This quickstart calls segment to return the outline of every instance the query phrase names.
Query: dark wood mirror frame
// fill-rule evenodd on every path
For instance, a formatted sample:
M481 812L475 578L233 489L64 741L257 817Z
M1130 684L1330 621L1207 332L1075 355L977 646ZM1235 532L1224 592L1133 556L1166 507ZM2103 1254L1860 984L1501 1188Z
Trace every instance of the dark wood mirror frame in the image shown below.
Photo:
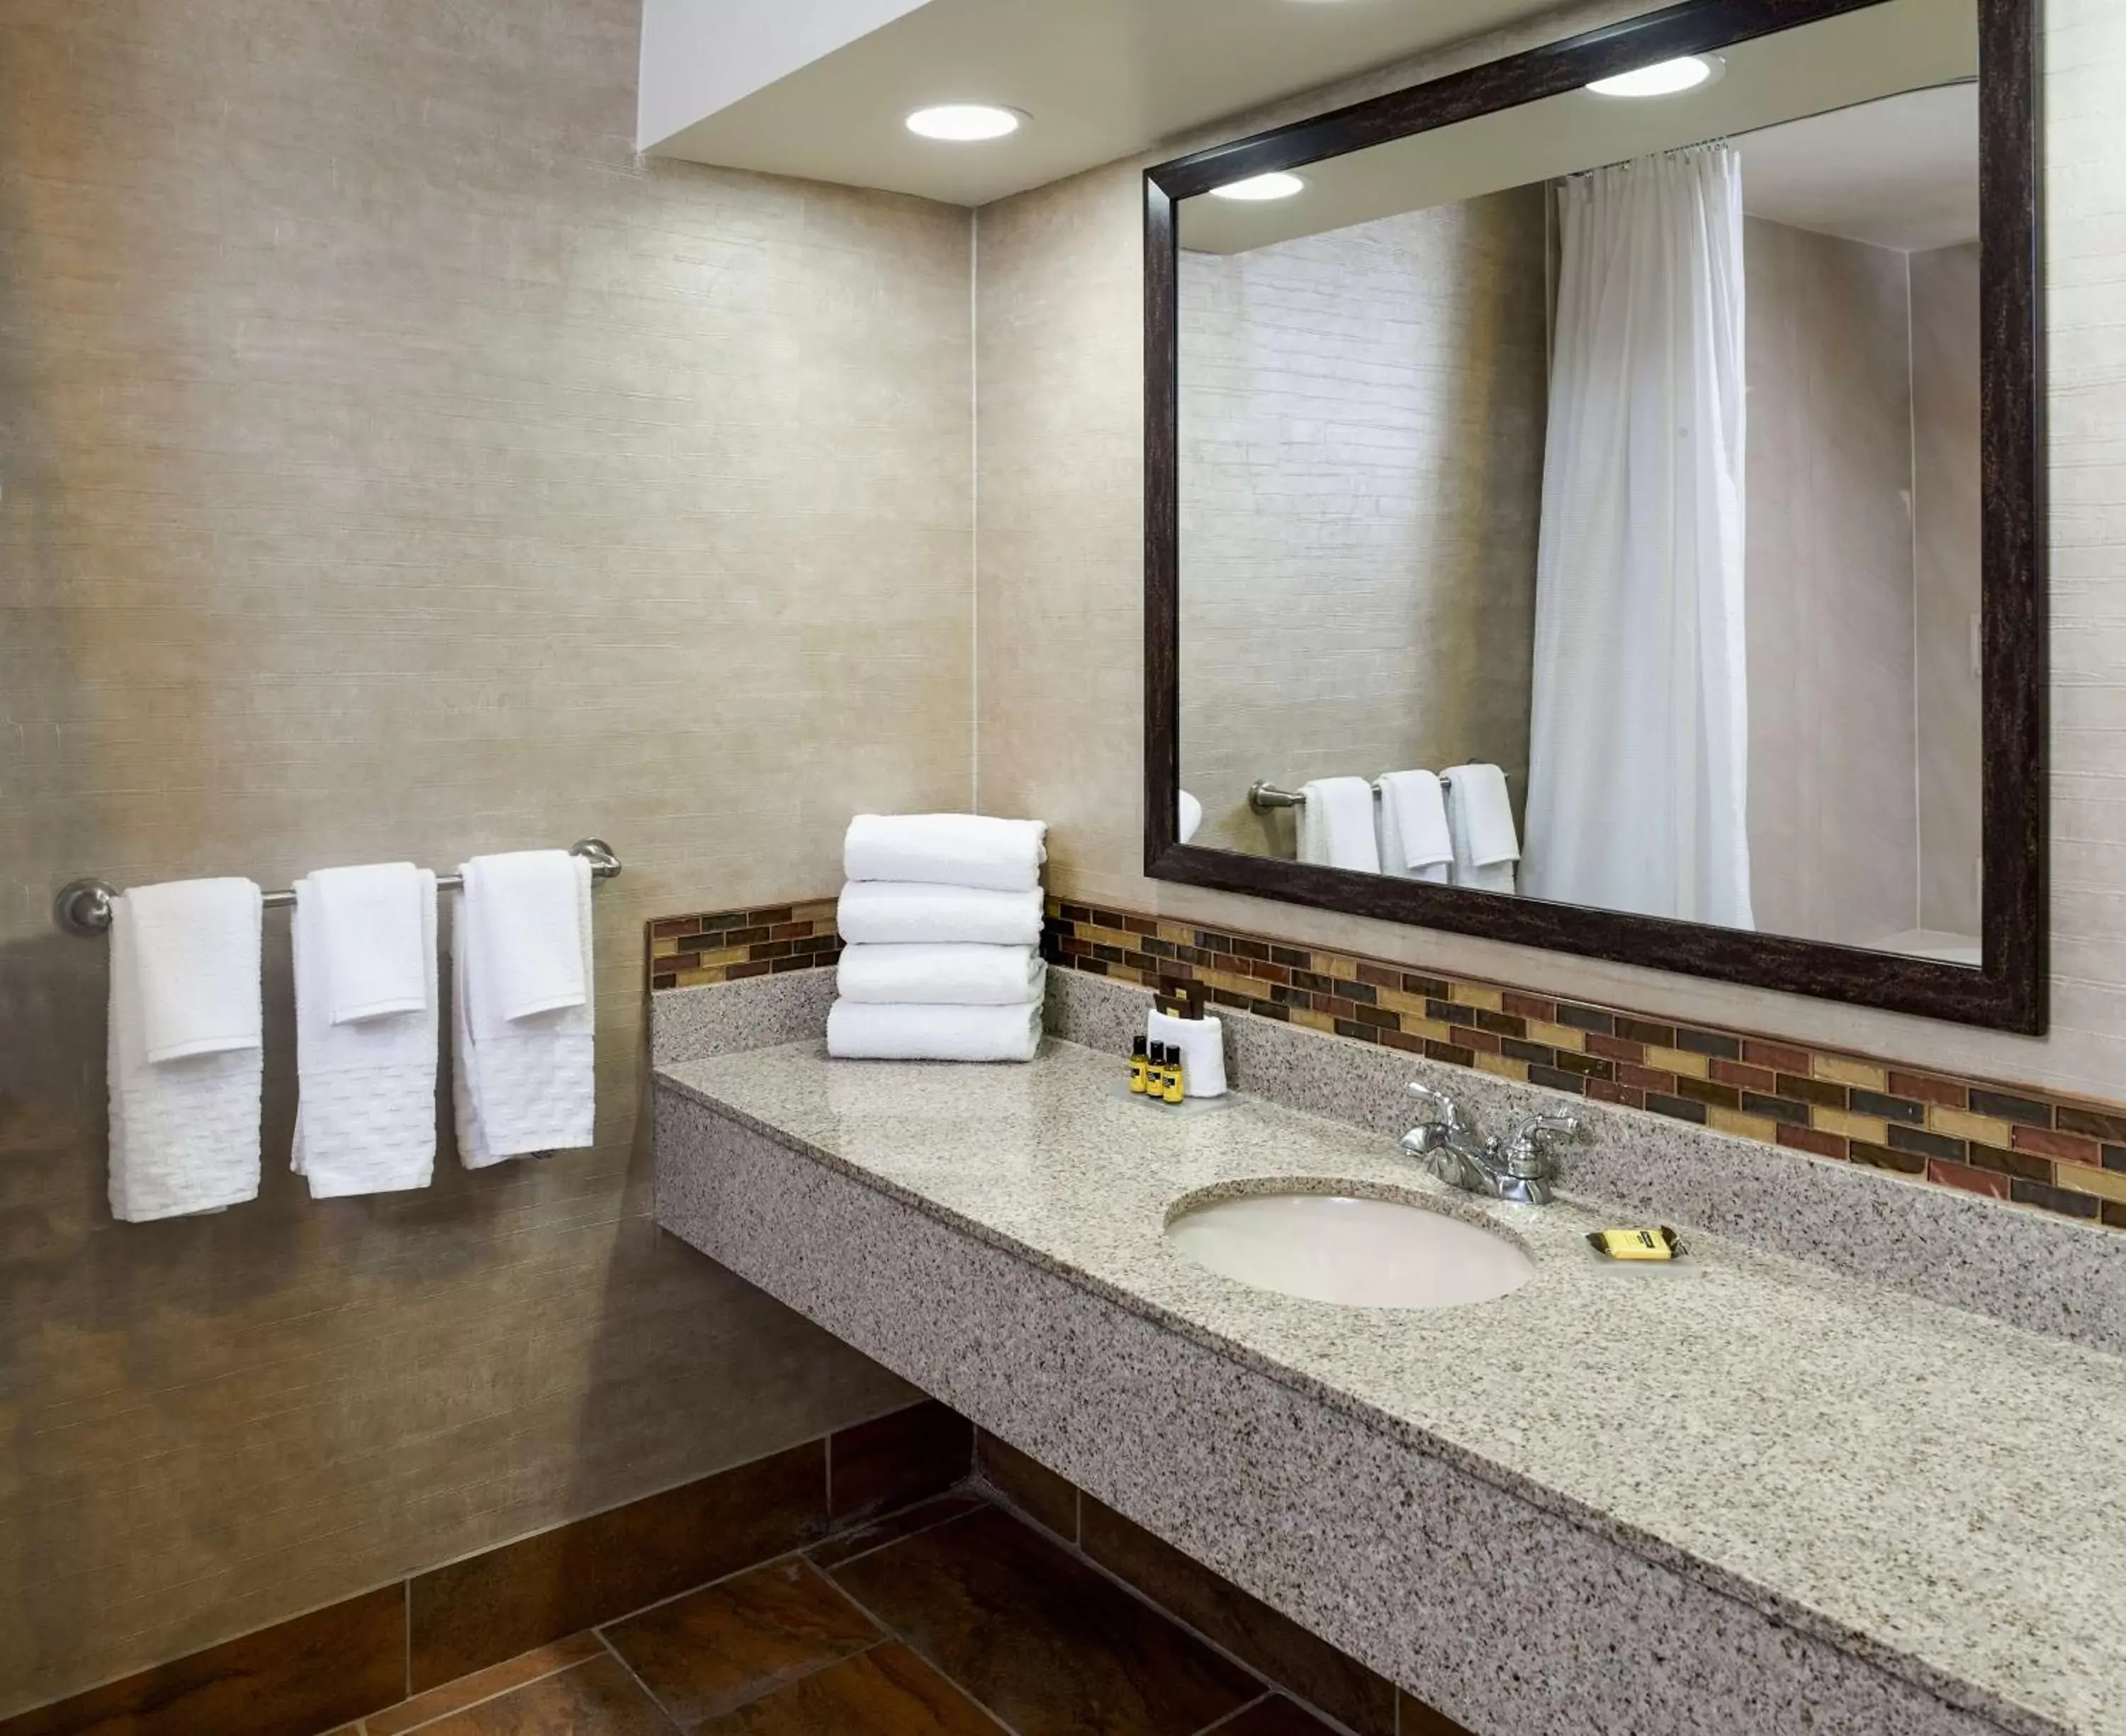
M1816 941L1491 894L1179 843L1176 832L1179 782L1178 336L1176 202L1235 180L1306 164L1583 87L1594 79L1860 10L1879 0L1689 0L1685 3L1157 166L1145 173L1146 401L1146 870L1147 875L1419 926L2014 1031L2041 1033L2048 1017L2045 757L2047 695L2038 91L2034 0L1977 0L1980 37L1982 414L1982 967L1976 969Z

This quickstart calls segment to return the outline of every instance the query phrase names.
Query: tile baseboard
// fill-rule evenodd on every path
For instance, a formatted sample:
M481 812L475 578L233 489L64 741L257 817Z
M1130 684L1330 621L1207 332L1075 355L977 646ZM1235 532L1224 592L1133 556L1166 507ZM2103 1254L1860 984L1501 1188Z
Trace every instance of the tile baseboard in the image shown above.
M777 1452L433 1569L0 1721L0 1736L309 1736L372 1715L425 1691L828 1536L883 1505L915 1501L963 1482L972 1472L972 1425L928 1399ZM837 1456L856 1469L847 1499L830 1503L829 1465Z

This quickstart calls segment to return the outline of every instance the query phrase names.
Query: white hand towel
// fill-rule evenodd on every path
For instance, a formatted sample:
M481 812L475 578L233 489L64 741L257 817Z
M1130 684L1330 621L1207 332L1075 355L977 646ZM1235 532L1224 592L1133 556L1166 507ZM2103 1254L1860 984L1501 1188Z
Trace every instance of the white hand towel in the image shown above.
M406 862L314 870L298 888L300 912L305 888L312 919L306 924L314 948L324 949L312 964L321 974L331 1023L346 1024L431 1010L435 1004L434 877Z
M1200 828L1202 818L1202 809L1201 801L1184 789L1179 793L1177 818L1177 837L1180 843L1188 844Z
M1013 946L1037 945L1042 927L1042 899L1038 889L1017 892L920 884L853 881L844 886L838 907L838 931L847 943L959 942Z
M158 1064L148 1059L144 982L172 972L170 960L144 971L138 920L139 894L165 889L142 888L114 899L110 939L107 1060L110 1117L108 1195L114 1216L131 1223L214 1210L257 1197L260 1175L262 1048L256 1039L248 1046L224 1046ZM255 1009L259 998L260 894L255 884L239 882L248 889L252 913L247 947L241 935L226 936L233 951L251 961L250 996ZM234 967L217 975L215 1026L233 1028L238 987Z
M139 886L126 894L135 930L139 1006L145 1057L149 1063L261 1047L262 1038L261 966L262 894L254 882L226 877Z
M1045 856L1046 823L952 814L891 815L860 814L852 819L845 836L844 870L847 880L928 883L1020 892L1037 887Z
M411 1009L347 1022L335 1019L335 993L343 980L340 961L354 946L334 929L344 921L364 934L398 919L387 902L381 913L367 899L321 897L323 873L297 881L291 926L296 1019L299 1100L291 1167L306 1179L313 1199L403 1191L429 1185L435 1157L439 1021L436 875L413 870L413 927L420 971L418 1005Z
M550 849L475 857L469 866L479 874L482 895L465 908L482 927L479 937L484 968L474 980L478 1011L489 1030L499 1030L494 1022L586 1006L590 983L575 920L584 861L563 850Z
M1427 770L1411 770L1383 774L1379 780L1378 833L1382 873L1446 885L1454 854L1439 777Z
M1032 946L945 944L863 944L846 946L839 961L837 987L840 996L853 1002L1013 1006L1038 1001L1044 997L1046 965Z
M1519 848L1503 771L1494 764L1472 764L1454 767L1441 775L1447 789L1448 817L1454 848L1453 884L1476 889L1509 894L1515 892L1515 870Z
M1179 1046L1182 1051L1185 1096L1190 1097L1214 1097L1224 1095L1227 1089L1221 1021L1215 1017L1192 1019L1168 1015L1155 1008L1147 1016L1147 1041Z
M1377 874L1381 867L1374 820L1372 786L1363 778L1336 777L1311 781L1302 786L1304 798L1300 820L1300 861Z
M491 973L489 913L480 908L489 891L481 857L464 866L465 889L452 925L453 1016L453 1111L461 1160L468 1168L483 1168L514 1156L588 1145L593 1142L595 1116L594 1025L592 1002L509 1020L499 1017ZM589 863L570 857L576 868L576 897L569 928L580 951L579 974L585 985L593 982Z
M827 1031L828 1052L834 1058L976 1062L1025 1062L1032 1059L1042 1035L1042 1004L985 1007L877 1003L837 999L829 1013Z

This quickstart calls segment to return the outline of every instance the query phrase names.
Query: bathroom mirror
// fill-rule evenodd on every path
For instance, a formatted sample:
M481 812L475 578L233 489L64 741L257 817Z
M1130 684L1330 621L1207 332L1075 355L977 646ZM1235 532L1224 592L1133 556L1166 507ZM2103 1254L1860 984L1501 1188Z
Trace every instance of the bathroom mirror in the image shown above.
M2020 1031L2044 1026L2043 632L2032 0L1701 0L1155 167L1147 172L1147 871L1155 876Z

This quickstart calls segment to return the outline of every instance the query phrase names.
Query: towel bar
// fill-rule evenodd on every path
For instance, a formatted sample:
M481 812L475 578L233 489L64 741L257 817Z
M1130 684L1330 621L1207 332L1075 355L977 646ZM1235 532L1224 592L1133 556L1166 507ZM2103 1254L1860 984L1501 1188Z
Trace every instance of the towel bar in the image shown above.
M1249 791L1249 805L1257 812L1304 806L1306 800L1303 791L1287 790L1263 780L1253 784ZM1443 788L1451 787L1452 779L1443 776L1439 779ZM1376 783L1373 787L1373 796L1377 801L1380 795L1379 787Z
M108 932L112 919L112 902L119 894L118 889L99 879L84 877L69 883L55 894L53 909L55 924L67 933L92 938ZM593 880L614 878L622 871L622 865L608 844L600 838L581 838L569 847L569 853L588 860ZM264 892L262 902L267 908L291 907L296 902L292 889ZM438 890L462 889L462 878L456 874L437 876Z

